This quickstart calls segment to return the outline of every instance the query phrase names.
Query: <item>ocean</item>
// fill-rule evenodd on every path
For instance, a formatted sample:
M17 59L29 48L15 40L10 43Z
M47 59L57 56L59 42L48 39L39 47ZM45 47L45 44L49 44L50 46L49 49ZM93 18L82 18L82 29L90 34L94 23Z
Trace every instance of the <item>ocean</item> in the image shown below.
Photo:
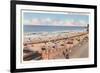
M79 32L86 31L86 28L85 27L77 26L48 26L34 25L24 25L24 33L31 32L37 32L35 33L42 32L61 32L59 31L63 32L61 31L72 32Z

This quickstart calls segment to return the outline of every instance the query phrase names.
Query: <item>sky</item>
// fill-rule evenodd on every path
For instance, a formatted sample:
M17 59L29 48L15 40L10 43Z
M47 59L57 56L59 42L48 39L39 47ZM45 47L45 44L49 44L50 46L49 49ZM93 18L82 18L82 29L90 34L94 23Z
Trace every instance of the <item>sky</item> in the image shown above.
M24 12L23 20L23 24L26 25L42 25L57 26L87 26L88 23L89 25L89 16L87 15L80 15L76 14L78 15L74 14L61 14L47 13L34 13Z

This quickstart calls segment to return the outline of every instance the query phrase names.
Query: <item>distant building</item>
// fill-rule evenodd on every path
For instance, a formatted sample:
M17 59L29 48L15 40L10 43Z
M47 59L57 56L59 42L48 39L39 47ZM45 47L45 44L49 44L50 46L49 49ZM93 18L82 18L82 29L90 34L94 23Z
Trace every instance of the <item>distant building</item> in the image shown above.
M87 32L89 32L89 24L87 24Z

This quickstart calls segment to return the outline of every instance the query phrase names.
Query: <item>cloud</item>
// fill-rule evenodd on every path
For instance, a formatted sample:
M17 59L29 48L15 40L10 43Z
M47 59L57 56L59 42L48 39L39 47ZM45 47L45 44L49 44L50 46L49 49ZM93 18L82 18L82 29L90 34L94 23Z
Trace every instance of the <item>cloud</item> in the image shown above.
M65 23L66 26L87 26L87 23L83 20L76 21L73 19L69 20L66 20Z
M30 25L31 21L29 20L25 20L22 22L26 25Z
M43 19L35 18L34 19L28 20L24 20L24 24L29 25L45 25L58 26L86 26L88 24L83 20L76 21L73 19L68 19L64 20L58 19L44 18Z
M39 19L32 19L30 24L35 25L36 24L40 24L40 23Z
M87 26L88 23L84 22L86 21L81 20L78 22L82 25L80 26Z

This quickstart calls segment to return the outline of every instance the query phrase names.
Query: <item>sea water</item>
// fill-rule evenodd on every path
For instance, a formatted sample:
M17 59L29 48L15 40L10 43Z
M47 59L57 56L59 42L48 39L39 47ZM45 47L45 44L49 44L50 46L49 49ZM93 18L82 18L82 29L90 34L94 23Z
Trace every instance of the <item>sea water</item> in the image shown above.
M61 32L59 31L63 32L61 31L72 32L81 32L86 31L86 28L81 26L48 26L44 25L46 26L38 25L24 25L24 33L33 32L37 33L46 32L59 32L57 31Z

